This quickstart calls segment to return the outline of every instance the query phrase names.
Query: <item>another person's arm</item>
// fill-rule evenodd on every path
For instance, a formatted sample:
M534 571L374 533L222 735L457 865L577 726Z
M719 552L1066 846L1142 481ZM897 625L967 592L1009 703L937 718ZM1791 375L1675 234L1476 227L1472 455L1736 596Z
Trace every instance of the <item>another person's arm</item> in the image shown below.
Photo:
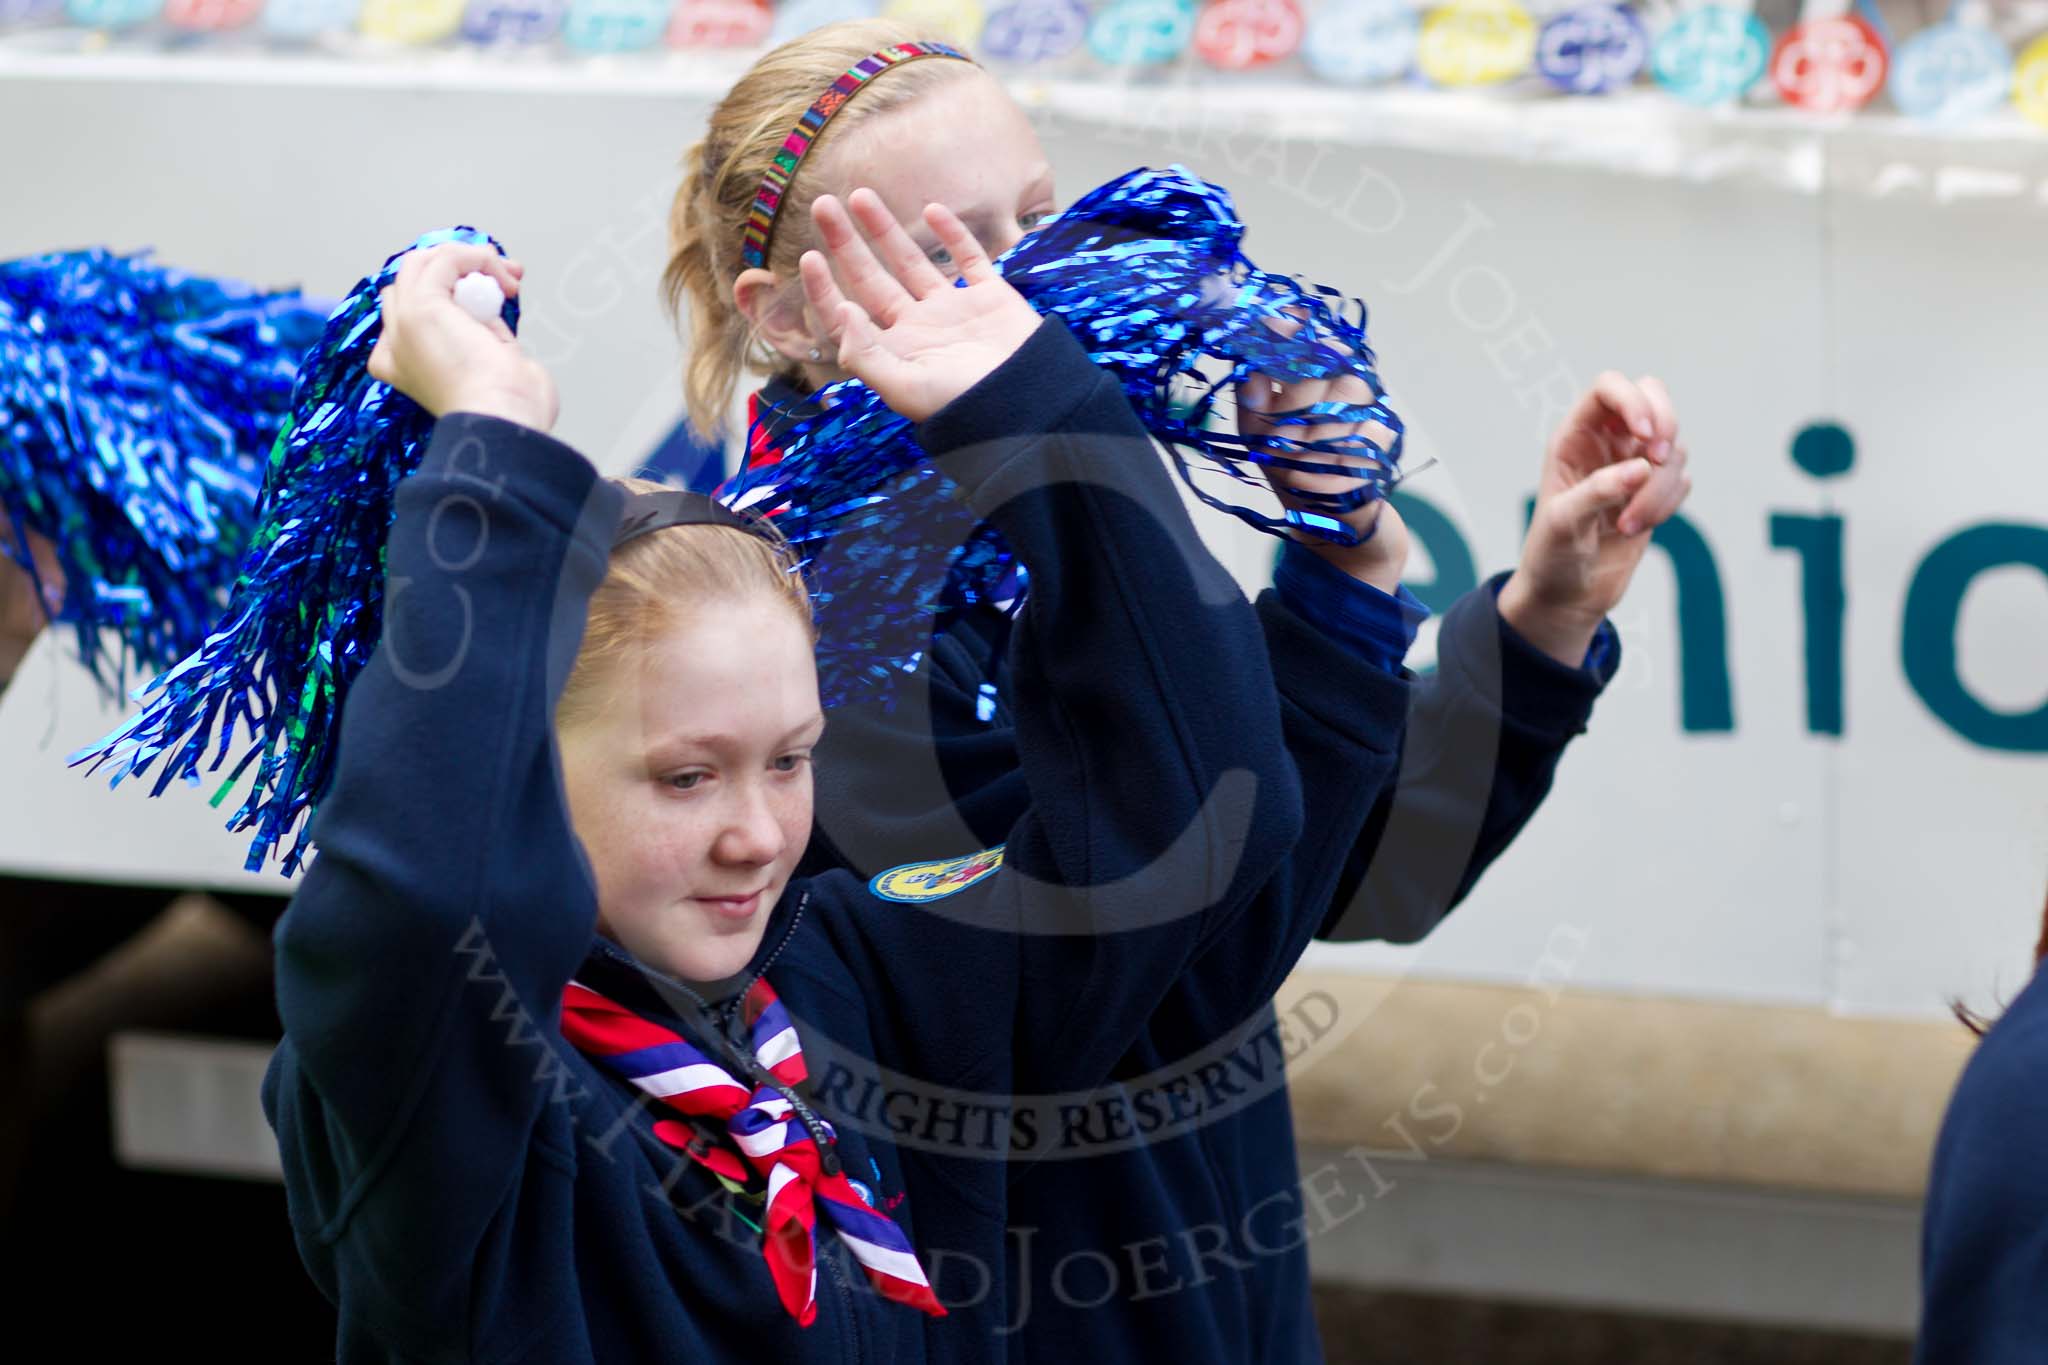
M1528 643L1500 617L1493 603L1498 582L1483 585L1454 604L1438 626L1436 669L1415 679L1399 739L1400 755L1351 854L1343 885L1317 936L1328 939L1412 942L1423 937L1461 901L1528 822L1549 791L1565 747L1586 728L1593 705L1620 660L1618 639L1609 634L1600 657L1579 668L1568 668ZM1275 668L1284 692L1317 683L1306 667L1289 668L1276 648Z
M35 566L34 575L17 560L8 528L0 523L0 693L4 690L38 635L62 607L66 581L51 541L33 532L28 534L29 554Z
M1527 823L1549 790L1565 746L1586 727L1594 701L1619 665L1619 641L1605 617L1624 593L1655 529L1671 516L1690 488L1687 460L1670 396L1654 377L1632 382L1613 372L1602 375L1560 426L1545 453L1536 509L1517 570L1462 597L1439 624L1436 670L1415 680L1398 772L1380 795L1320 936L1414 942L1457 905ZM1354 654L1375 655L1369 632L1346 631L1347 621L1399 618L1399 604L1387 593L1387 555L1373 545L1390 531L1391 507L1359 511L1361 530L1378 514L1378 534L1358 547L1289 547L1275 602ZM1275 671L1284 692L1319 685L1321 670L1313 649L1275 650ZM1333 582L1340 571L1355 583Z

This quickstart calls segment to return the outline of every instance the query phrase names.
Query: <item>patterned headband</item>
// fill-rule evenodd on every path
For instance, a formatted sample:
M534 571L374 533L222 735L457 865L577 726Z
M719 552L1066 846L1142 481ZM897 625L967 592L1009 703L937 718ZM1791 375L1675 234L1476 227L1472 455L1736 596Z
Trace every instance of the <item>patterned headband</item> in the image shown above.
M964 53L941 43L910 42L886 47L864 59L836 79L812 105L787 138L763 179L743 230L743 260L748 267L764 267L781 199L797 168L830 119L846 104L853 94L881 72L902 63L928 57L947 57L972 62Z

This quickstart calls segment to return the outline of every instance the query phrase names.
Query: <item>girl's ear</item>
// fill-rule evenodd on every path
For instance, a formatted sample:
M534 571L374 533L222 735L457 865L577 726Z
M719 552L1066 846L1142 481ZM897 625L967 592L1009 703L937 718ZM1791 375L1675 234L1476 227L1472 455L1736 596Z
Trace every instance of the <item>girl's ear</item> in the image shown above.
M755 334L772 349L791 362L803 365L819 343L800 296L786 288L773 272L760 268L749 268L740 274L734 284L734 304L750 324Z

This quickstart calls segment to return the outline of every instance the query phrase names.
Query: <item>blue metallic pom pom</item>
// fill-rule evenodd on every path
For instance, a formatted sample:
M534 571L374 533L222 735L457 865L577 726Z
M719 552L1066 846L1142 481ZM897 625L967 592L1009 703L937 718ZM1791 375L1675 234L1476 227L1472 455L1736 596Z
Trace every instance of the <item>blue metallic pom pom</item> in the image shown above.
M423 458L435 419L411 400L368 375L368 359L382 329L378 292L391 284L407 252L451 241L502 246L474 228L456 227L428 233L361 282L328 320L292 391L289 423L272 449L247 553L226 610L199 648L135 695L142 710L111 735L71 756L71 764L114 764L113 786L162 760L150 793L157 796L174 780L197 781L209 746L215 750L207 771L217 771L234 750L238 725L246 734L240 756L213 797L217 805L253 763L254 784L227 828L255 831L246 864L254 871L291 835L282 870L291 876L305 854L307 818L330 786L344 696L381 637L384 583L383 550L394 515L396 488ZM518 302L508 299L501 315L516 330Z
M264 460L286 419L294 373L320 331L329 305L158 266L145 252L126 256L97 249L36 256L0 265L0 505L1 545L34 576L25 532L51 539L67 585L57 619L72 627L77 653L103 687L122 687L133 669L154 675L200 645L220 608L252 529Z

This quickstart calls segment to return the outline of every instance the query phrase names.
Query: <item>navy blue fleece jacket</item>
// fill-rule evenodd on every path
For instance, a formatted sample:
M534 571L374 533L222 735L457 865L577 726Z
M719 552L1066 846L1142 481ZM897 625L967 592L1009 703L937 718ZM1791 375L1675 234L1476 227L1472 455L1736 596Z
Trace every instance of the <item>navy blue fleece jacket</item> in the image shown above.
M1916 1365L2033 1365L2048 1358L2048 1177L2040 1159L2048 1140L2048 974L2037 974L1989 1031L1960 1078L1938 1138L1925 1207L1922 1244L1923 1319L1915 1356Z

